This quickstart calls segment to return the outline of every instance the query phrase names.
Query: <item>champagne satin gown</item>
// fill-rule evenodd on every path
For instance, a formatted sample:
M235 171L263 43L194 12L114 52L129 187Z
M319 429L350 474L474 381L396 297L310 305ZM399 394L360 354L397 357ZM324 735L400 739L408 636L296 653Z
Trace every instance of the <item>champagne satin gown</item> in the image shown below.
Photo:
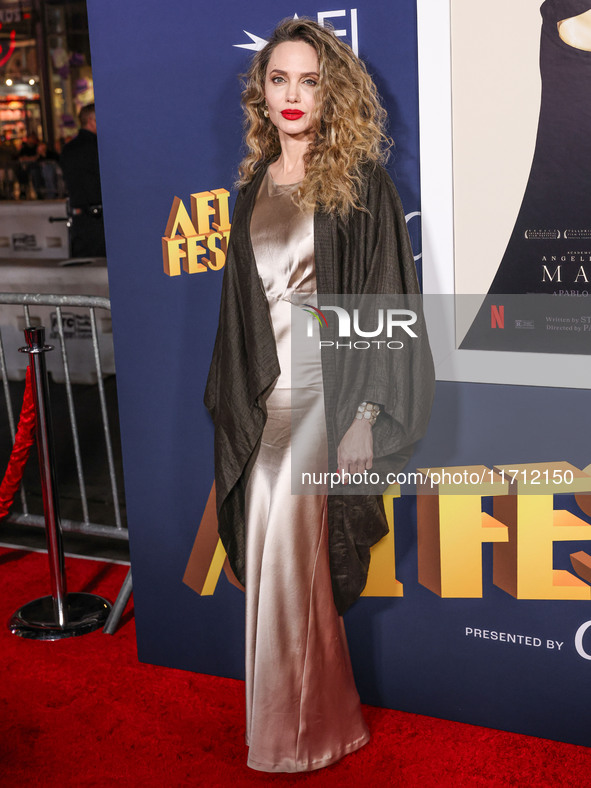
M293 441L300 437L300 447L312 469L327 469L322 375L319 352L299 368L292 381L291 340L292 299L300 302L316 294L313 213L300 211L290 198L295 185L276 185L268 171L260 187L251 222L251 238L259 275L267 297L282 372L265 397L267 420L259 447L251 460L246 493L246 736L249 751L248 766L265 772L299 772L322 768L364 745L369 738L353 676L343 622L337 613L333 600L329 567L325 495L291 495L291 457Z

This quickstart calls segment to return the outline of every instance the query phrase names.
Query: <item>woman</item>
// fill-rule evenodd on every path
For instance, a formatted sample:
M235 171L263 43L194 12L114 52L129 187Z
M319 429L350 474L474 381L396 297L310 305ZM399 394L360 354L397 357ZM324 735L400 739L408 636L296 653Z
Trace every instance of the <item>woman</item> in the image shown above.
M351 403L338 368L320 355L309 357L301 375L290 370L291 303L310 302L316 293L417 293L419 288L399 196L379 162L388 143L384 130L385 115L367 71L351 50L330 31L305 18L283 21L251 64L243 95L248 153L241 166L241 188L236 202L223 286L219 326L205 398L215 424L215 470L219 530L234 571L246 588L246 677L248 766L265 771L306 771L326 766L365 744L369 738L352 673L341 615L363 591L369 564L369 548L388 531L381 498L371 495L291 495L290 478L293 421L307 438L308 459L318 467L354 472L371 468L375 457L401 455L424 431L429 404L415 402L406 383L377 373L365 386L363 399ZM430 400L430 358L416 366L427 373L426 400Z

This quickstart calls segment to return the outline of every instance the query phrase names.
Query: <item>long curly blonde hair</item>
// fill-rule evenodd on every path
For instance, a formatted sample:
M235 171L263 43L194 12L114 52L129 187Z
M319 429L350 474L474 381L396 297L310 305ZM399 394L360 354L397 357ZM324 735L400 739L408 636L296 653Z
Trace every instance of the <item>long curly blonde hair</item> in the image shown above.
M305 178L293 197L295 203L301 208L319 209L344 216L357 207L363 165L369 162L385 162L392 142L385 132L387 116L382 106L374 83L362 61L332 31L307 18L283 20L277 27L265 47L255 54L245 78L242 99L247 154L240 165L238 187L249 183L260 166L281 153L278 130L264 114L266 72L272 51L280 42L303 41L315 49L319 62L319 80L315 89L318 115L315 125L315 137L310 143L304 156Z

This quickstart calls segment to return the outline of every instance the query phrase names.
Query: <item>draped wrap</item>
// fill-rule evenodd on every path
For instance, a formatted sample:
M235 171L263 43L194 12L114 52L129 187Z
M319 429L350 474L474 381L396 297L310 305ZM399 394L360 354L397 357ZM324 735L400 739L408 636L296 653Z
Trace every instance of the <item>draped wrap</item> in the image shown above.
M251 182L240 190L235 206L222 288L218 330L204 400L214 422L215 481L219 533L236 577L244 584L245 558L245 527L244 504L247 465L260 439L266 418L260 397L279 375L280 370L266 297L259 278L249 233L253 208L266 165L262 165ZM322 294L419 294L416 271L402 204L390 177L380 165L366 166L359 200L364 210L353 210L345 219L319 210L314 214L314 250L319 304ZM434 386L433 366L424 326L419 319L419 340L408 355L389 354L363 385L363 398L380 404L383 410L374 429L374 469L398 471L407 461L414 443L423 435L428 422ZM338 613L343 614L363 591L369 567L370 547L385 535L388 529L381 495L359 493L328 495L329 556L334 598ZM322 360L330 470L336 470L337 445L350 425L356 404L346 394L353 389L357 372L353 363L341 363L323 349Z

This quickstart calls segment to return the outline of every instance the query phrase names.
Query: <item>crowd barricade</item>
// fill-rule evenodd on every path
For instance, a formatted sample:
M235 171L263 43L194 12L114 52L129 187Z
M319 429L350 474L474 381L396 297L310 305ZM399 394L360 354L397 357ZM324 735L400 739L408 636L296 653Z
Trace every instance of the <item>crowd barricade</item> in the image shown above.
M128 540L128 532L122 521L120 498L121 480L117 478L104 380L106 376L114 373L109 299L101 296L34 294L29 293L0 293L0 314L4 314L5 307L16 307L21 313L25 326L39 325L47 319L39 317L40 311L49 310L51 314L47 339L56 346L54 351L46 355L53 360L48 367L54 380L65 387L69 425L82 513L81 521L61 518L61 528L66 531ZM89 512L88 481L84 472L77 417L74 402L73 386L74 382L86 382L97 386L101 426L104 439L112 508L112 522L104 523L90 522ZM0 372L6 407L6 417L10 434L14 444L16 425L9 381L22 378L21 374L9 365L7 333L10 339L11 349L15 339L0 318ZM45 527L45 520L43 516L30 513L25 489L21 485L20 496L20 511L15 511L15 505L6 520L16 524ZM18 345L23 345L21 333Z
M67 204L65 199L29 200L9 200L0 200L0 262L9 264L24 261L26 266L30 266L33 260L60 262L69 257L69 242ZM19 292L28 291L29 287L25 284ZM3 290L13 289L2 285ZM49 290L49 292L63 292L60 290ZM88 292L83 290L64 292Z

